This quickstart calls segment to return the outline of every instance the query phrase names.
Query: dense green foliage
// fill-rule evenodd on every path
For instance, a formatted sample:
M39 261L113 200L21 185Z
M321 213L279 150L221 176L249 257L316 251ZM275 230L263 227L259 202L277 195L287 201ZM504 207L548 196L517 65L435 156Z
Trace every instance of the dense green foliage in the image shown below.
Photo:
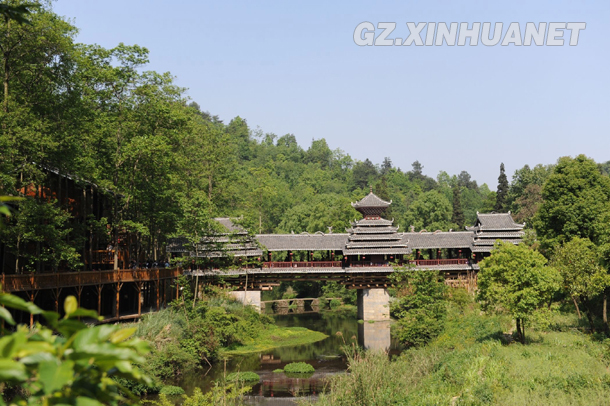
M128 231L137 237L136 253L148 258L161 255L167 238L177 233L196 240L214 226L208 219L217 216L244 216L243 224L254 232L342 232L357 215L349 203L366 195L370 187L383 198L394 201L390 215L404 228L446 230L459 227L452 220L453 186L458 188L466 224L474 221L476 210L483 210L489 189L474 182L466 171L455 177L442 172L436 180L423 174L419 161L407 172L393 166L389 157L379 166L369 160L357 161L339 149L332 149L324 139L314 140L308 148L301 147L292 133L281 136L252 130L244 118L236 117L226 122L204 111L185 95L185 90L176 86L172 74L145 71L149 51L142 46L120 44L112 48L75 43L76 27L55 14L47 2L31 14L31 24L12 24L0 20L0 35L12 52L1 53L0 74L5 80L0 119L4 136L0 140L0 195L20 195L27 189L32 205L20 207L11 220L11 231L1 236L9 252L22 258L15 266L16 272L53 268L80 269L86 232L97 233L101 244L117 244L120 235ZM79 219L71 218L71 203L66 201L64 176L69 176L82 188L95 187L96 193L105 194L108 204L101 220L95 223L87 210ZM40 248L30 252L23 249L32 244ZM111 225L110 233L106 233L106 223ZM6 66L11 75L3 75Z
M243 386L236 386L233 384L228 384L223 386L219 385L214 386L209 392L203 394L200 388L195 388L191 396L186 395L182 395L181 406L215 406L219 405L228 406L240 406L243 404L242 399L243 395L249 391L251 387ZM158 401L145 401L145 404L150 404L156 406L175 406L174 395L169 398L166 394L161 394Z
M142 368L160 381L170 380L179 375L194 371L217 360L220 356L221 350L247 343L259 337L267 330L275 328L269 316L259 314L253 307L244 306L219 289L203 289L201 299L193 304L194 297L186 278L181 278L181 286L185 287L181 298L173 302L169 308L156 313L144 316L141 322L137 324L135 335L151 343L152 350Z
M578 313L580 318L579 304L584 307L585 313L591 326L595 329L596 323L596 315L600 313L595 311L595 298L605 291L610 284L610 276L605 268L600 265L600 250L589 239L575 238L556 249L552 262L553 266L557 268L562 278L562 285L567 293L574 301ZM607 321L603 320L605 326L607 330Z
M602 175L597 164L582 154L573 159L568 157L561 158L544 184L542 191L543 200L535 220L535 227L544 250L550 251L565 242L575 237L587 238L595 244L601 246L610 242L610 177Z
M500 168L500 174L498 180L498 185L496 194L496 198L495 211L498 212L506 212L506 204L507 198L509 191L509 185L508 180L505 173L505 168L504 163L501 163Z
M315 368L310 364L303 362L294 362L287 364L284 368L284 372L286 373L301 374L306 374L315 372Z
M531 321L533 317L542 315L547 311L555 292L559 290L560 276L556 269L546 265L547 261L541 254L529 248L523 244L516 246L511 243L504 243L498 241L489 257L479 263L481 269L478 276L478 297L486 311L495 312L505 312L511 315L516 321L517 333L521 341L525 341L525 324Z
M246 371L248 372L234 372L227 375L226 380L229 382L234 381L252 383L258 383L260 380L260 376L254 372L250 371Z
M434 271L398 271L391 276L396 286L396 300L391 303L391 315L398 319L393 328L395 336L402 342L411 346L423 345L438 336L444 327L446 312L446 306L445 297L447 288L442 275Z
M570 234L589 238L596 244L608 235L607 227L599 226L601 213L608 211L607 168L583 157L562 159L556 166L525 166L515 172L510 185L502 167L497 193L471 179L466 171L453 176L441 171L435 179L423 174L423 165L416 160L409 171L395 167L388 156L379 166L367 159L358 162L340 149L332 149L324 139L313 140L308 148L301 147L292 133L281 136L251 129L243 117L235 117L227 123L190 100L169 73L145 71L149 51L142 46L119 44L113 48L75 43L76 27L53 13L50 3L44 2L29 15L30 24L0 21L0 36L12 52L0 52L0 73L5 83L0 114L3 136L0 140L0 195L23 195L26 190L31 202L21 204L0 237L8 252L20 258L14 266L15 272L81 268L86 233L94 233L102 244L116 244L121 234L128 232L137 237L134 249L140 257L162 256L166 238L177 234L187 236L192 243L215 228L212 216L243 216L243 225L254 232L342 232L358 214L349 203L366 195L370 187L381 197L394 203L386 214L407 231L411 225L416 231L457 229L474 222L477 212L511 209L519 221L530 221L542 207L535 226L546 247L563 242ZM90 211L75 219L65 196L63 177L68 175L82 188L91 188L106 196L107 206L101 219L94 221ZM583 196L593 204L570 202ZM578 184L587 185L585 192L579 192ZM576 170L580 164L586 164L587 171ZM13 5L25 4L20 0L12 0Z
M166 385L161 388L161 389L159 393L161 395L167 395L172 396L181 395L185 394L185 390L180 387L171 385Z
M451 306L445 330L426 346L407 349L395 360L390 360L386 354L371 352L354 354L349 361L349 373L332 377L329 393L321 394L315 405L352 406L427 405L497 405L506 406L529 405L605 405L610 394L610 376L607 371L610 362L608 342L595 342L579 330L580 326L574 313L555 315L550 329L527 332L532 342L528 345L512 342L503 333L510 328L510 319L506 316L482 316L476 306L468 305L465 312Z
M115 377L143 384L150 384L150 379L133 366L134 363L142 363L150 347L145 341L132 337L136 329L124 329L117 326L103 325L88 327L79 318L98 318L95 312L78 308L76 298L72 296L66 298L64 308L65 315L62 319L58 313L42 310L35 305L0 291L0 320L11 325L16 324L7 308L39 315L44 319L45 325L37 324L33 330L19 325L13 333L1 328L0 333L0 406L8 401L10 405L55 405L94 406L128 404L135 404L137 399L116 380L111 379Z

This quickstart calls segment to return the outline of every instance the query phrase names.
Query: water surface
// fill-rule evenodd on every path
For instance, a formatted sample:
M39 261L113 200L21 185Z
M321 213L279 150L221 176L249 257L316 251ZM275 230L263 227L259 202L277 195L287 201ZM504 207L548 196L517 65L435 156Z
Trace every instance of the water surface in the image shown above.
M233 356L225 361L220 361L207 371L192 374L178 378L175 384L184 388L189 395L195 387L200 387L204 392L210 389L215 381L222 379L225 374L238 371L254 371L261 377L260 382L254 385L246 400L252 405L294 405L296 398L313 397L324 391L327 379L336 374L344 373L347 368L347 361L343 351L345 345L358 345L388 350L392 353L398 353L398 346L390 340L389 322L358 323L355 313L322 312L318 313L275 315L276 325L284 327L303 327L324 333L330 337L314 343L290 347L281 347L273 350L247 355ZM315 374L304 376L288 376L283 373L273 373L277 369L281 369L290 362L307 362L315 368Z

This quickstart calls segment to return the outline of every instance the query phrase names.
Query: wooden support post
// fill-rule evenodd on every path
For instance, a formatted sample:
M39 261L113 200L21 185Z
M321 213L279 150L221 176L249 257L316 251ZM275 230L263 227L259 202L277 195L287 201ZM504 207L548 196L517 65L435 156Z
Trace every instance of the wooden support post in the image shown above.
M77 301L78 307L81 307L81 298L83 286L80 285L76 287L77 295Z
M54 304L55 312L59 312L59 299L62 289L63 288L58 287L52 290L54 299Z
M143 282L140 281L136 282L136 288L138 292L138 316L141 316L141 312L142 296L142 283Z
M161 285L159 280L158 280L153 283L155 283L156 299L156 311L159 311L160 309L160 291Z
M33 326L34 321L33 318L34 317L33 313L30 313L30 328L34 327ZM32 290L30 293L30 302L34 303L34 293Z
M98 301L97 308L98 316L102 315L101 314L101 299L102 290L104 285L100 284L96 286L97 296L97 303Z
M115 289L116 291L116 296L115 311L115 315L117 321L119 319L120 303L120 291L123 285L123 283L121 282L117 282Z

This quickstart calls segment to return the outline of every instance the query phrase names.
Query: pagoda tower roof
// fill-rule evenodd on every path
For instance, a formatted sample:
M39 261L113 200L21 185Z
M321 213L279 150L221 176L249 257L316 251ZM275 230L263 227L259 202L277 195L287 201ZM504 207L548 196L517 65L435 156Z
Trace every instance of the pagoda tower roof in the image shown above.
M359 201L351 205L362 214L363 218L351 223L352 227L346 230L348 233L347 241L343 250L344 255L365 255L408 254L408 249L407 244L403 240L402 235L397 233L398 227L393 226L393 220L388 220L381 218L381 214L390 206L392 202L385 201L374 194L371 189L369 194Z
M380 198L372 192L372 188L370 193L358 202L354 203L352 202L351 204L354 208L365 216L378 216L382 213L391 205L392 201L386 201Z

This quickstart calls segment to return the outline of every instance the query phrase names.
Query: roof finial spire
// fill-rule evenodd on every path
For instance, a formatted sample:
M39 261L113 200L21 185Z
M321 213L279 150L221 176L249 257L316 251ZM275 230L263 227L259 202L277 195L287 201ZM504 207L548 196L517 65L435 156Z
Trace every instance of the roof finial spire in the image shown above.
M372 188L372 186L370 186L370 193L372 194L373 193Z

